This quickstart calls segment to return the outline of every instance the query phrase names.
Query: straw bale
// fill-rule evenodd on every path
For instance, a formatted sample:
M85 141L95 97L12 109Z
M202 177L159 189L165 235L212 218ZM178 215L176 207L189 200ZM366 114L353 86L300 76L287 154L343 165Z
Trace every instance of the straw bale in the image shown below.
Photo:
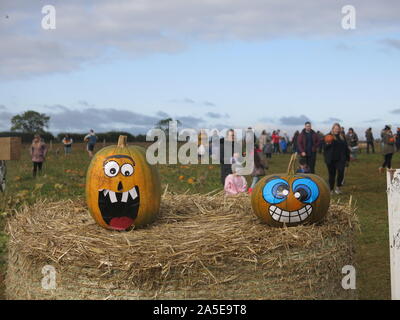
M153 224L140 229L123 232L105 230L94 223L83 199L52 202L41 200L31 206L24 206L8 219L6 228L9 235L8 256L8 266L6 278L6 295L8 299L334 299L356 298L354 291L341 288L342 270L343 265L354 265L354 237L359 228L354 208L348 204L332 203L326 220L320 224L285 228L272 228L262 224L252 212L249 196L226 197L221 193L212 193L205 195L181 195L164 193L159 219ZM56 271L56 289L46 290L42 288L42 268L46 265L52 265Z

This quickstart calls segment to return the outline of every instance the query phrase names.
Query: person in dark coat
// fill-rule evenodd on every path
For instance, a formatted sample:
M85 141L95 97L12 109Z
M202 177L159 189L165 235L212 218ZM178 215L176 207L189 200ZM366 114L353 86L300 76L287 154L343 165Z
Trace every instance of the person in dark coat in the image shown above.
M221 138L220 143L220 160L221 178L221 182L224 187L225 185L225 180L228 175L232 173L232 165L231 161L236 149L241 155L243 150L239 150L240 146L236 140L235 133L233 129L229 129L226 134L226 138ZM228 150L225 153L225 148Z
M319 139L318 135L312 128L310 122L306 122L305 127L299 135L298 138L297 148L298 152L306 161L311 173L315 173L315 166L317 154L319 143Z
M343 184L346 164L350 161L350 150L348 146L345 138L341 132L341 128L339 124L335 123L332 128L330 134L332 138L328 140L325 136L324 150L324 154L325 162L327 166L329 175L329 184L331 193L341 194L340 188ZM336 188L335 187L335 180L337 181Z
M372 149L372 153L375 153L374 142L374 137L372 132L372 128L368 128L365 133L366 140L367 144L367 152L369 155L370 151L370 146Z
M324 142L324 134L322 132L318 131L317 130L317 134L319 138L319 140L318 153L322 154L323 150Z
M386 125L384 129L381 131L381 135L383 146L382 152L384 157L384 161L382 165L379 169L380 172L383 173L385 168L390 169L392 168L392 158L395 151L395 138L393 134L389 125Z
M399 153L400 149L400 128L397 128L397 130L395 136L396 144L396 148Z
M292 139L292 153L296 153L298 148L297 146L298 142L299 131L297 130L294 134L293 138Z
M348 132L345 137L350 150L351 160L357 160L357 155L359 151L358 142L359 142L358 135L355 133L353 128L350 128L349 127Z

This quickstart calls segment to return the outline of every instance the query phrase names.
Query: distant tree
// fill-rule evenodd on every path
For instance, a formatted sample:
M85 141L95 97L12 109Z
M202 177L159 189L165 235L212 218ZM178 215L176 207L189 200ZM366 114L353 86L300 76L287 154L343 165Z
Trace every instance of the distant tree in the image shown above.
M165 118L167 119L163 119L157 122L156 127L157 128L162 130L166 133L170 132L169 131L169 122L174 121L172 118ZM181 122L178 120L176 120L178 126L181 125Z
M48 124L50 119L50 117L43 113L39 113L35 111L29 110L21 114L15 115L11 120L11 131L15 132L30 133L44 133L46 128L48 128Z

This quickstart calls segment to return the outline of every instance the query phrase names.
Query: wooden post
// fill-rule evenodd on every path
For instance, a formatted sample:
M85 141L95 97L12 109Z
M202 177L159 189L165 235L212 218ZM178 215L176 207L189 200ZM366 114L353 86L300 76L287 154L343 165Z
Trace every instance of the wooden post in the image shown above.
M21 138L19 137L3 137L1 138L0 139L0 160L19 160L21 153Z
M389 234L390 252L391 287L391 292L392 300L400 300L400 169L387 170L387 178L388 210Z

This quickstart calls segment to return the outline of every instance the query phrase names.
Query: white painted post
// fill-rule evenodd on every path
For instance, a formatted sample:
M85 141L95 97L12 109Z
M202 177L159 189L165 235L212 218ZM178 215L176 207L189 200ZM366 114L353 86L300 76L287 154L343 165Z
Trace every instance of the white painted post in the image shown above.
M389 233L390 251L390 259L391 281L391 292L392 300L400 300L400 169L387 170L387 178L388 210Z

